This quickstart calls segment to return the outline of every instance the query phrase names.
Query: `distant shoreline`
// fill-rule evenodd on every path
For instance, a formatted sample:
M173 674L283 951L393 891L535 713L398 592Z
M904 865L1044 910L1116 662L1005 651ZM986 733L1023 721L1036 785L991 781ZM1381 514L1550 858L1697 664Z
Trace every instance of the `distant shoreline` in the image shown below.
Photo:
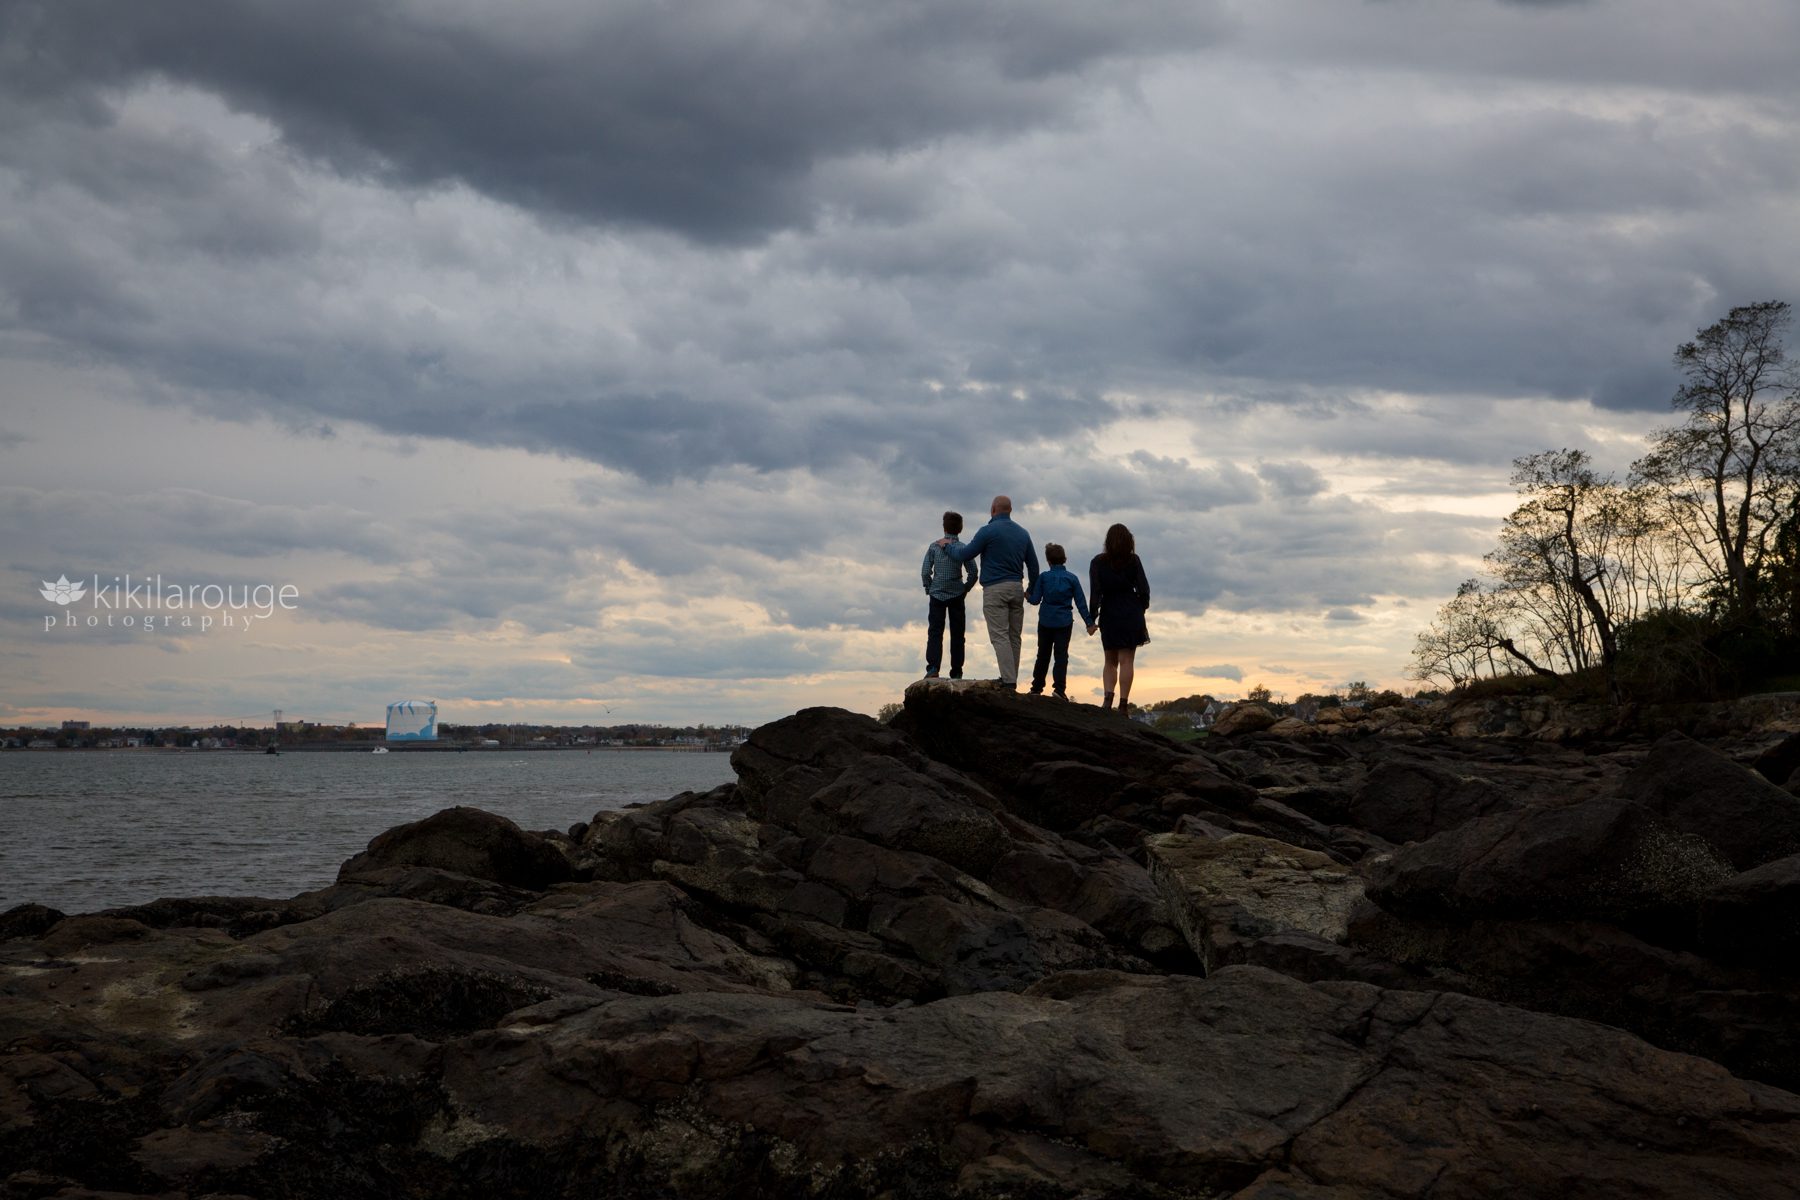
M435 753L458 752L481 753L528 752L600 752L727 753L736 746L673 745L655 746L464 746L448 744L327 743L278 746L279 754L298 753L371 753L379 746L393 753ZM13 747L0 752L45 754L80 753L134 754L141 753L168 754L265 754L265 747L203 747L139 746L132 747Z

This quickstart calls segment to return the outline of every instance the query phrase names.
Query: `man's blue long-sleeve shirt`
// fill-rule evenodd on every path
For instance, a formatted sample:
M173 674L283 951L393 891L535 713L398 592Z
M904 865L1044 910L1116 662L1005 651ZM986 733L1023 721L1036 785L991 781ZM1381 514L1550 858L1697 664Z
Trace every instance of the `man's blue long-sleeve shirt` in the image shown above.
M1045 569L1031 586L1026 597L1028 603L1040 605L1039 624L1050 628L1073 627L1073 610L1078 610L1084 626L1093 624L1079 578L1059 563Z
M967 543L945 546L946 551L960 563L980 555L980 582L985 587L1004 582L1025 579L1034 584L1039 576L1039 564L1030 534L1012 520L1009 513L995 514Z

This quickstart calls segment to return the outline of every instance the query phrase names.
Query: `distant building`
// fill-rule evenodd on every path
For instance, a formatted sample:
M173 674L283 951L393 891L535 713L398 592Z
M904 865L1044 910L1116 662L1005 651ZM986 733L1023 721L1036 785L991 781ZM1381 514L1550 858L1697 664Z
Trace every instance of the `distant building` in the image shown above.
M437 707L435 702L406 700L392 703L387 706L385 739L389 741L437 741Z
M90 722L86 720L66 720L62 722L61 728L65 732L83 732L90 730Z

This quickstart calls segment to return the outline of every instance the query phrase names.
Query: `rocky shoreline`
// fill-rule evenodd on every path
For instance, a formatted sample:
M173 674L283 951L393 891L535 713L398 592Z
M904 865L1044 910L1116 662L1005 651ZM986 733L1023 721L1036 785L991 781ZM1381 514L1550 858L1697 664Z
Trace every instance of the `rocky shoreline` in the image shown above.
M1188 747L1089 708L940 682L913 686L893 723L812 708L759 729L735 754L736 784L596 817L565 832L529 833L478 809L452 809L377 837L328 888L287 899L195 897L71 917L31 905L0 914L0 1197L894 1197L1145 1198L1778 1197L1800 1184L1800 800L1783 787L1800 747L1663 739L1577 746L1519 738L1304 738L1252 732Z

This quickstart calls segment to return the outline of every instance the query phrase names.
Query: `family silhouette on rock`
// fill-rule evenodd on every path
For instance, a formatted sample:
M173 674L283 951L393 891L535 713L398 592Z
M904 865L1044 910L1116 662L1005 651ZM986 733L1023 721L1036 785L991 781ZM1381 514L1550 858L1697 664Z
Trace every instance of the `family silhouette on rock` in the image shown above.
M979 580L983 592L982 611L997 661L999 687L1016 690L1026 603L1039 607L1038 640L1030 693L1042 694L1049 674L1053 696L1065 700L1069 649L1077 613L1090 636L1099 631L1104 652L1104 708L1116 707L1127 714L1137 648L1149 642L1145 619L1151 593L1132 533L1121 523L1107 530L1103 551L1090 560L1086 592L1079 577L1068 569L1065 548L1054 542L1044 545L1045 568L1041 569L1031 535L1013 519L1011 498L999 494L990 505L990 519L966 543L959 539L965 522L958 512L943 513L943 536L927 546L920 575L929 600L925 679L940 678L945 630L949 630L951 679L963 678L966 634L965 598Z

